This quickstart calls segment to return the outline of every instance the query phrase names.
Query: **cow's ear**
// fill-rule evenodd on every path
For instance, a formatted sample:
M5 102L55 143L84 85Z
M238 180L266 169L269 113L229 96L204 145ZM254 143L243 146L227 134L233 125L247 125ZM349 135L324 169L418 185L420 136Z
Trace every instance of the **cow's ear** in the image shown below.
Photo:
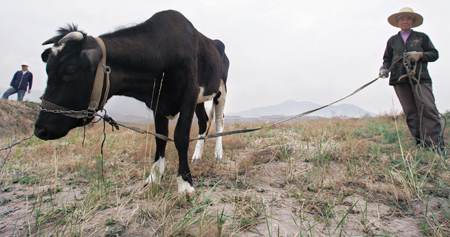
M97 49L86 49L88 50L84 50L81 52L81 56L89 61L90 65L92 68L96 68L101 59L101 52Z
M43 62L47 62L50 54L52 53L52 49L50 48L46 49L41 55L41 57Z

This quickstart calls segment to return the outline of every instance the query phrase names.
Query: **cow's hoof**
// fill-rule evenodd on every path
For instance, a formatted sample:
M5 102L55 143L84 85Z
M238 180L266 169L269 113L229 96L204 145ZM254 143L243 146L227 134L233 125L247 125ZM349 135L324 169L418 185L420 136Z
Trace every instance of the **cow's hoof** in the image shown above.
M178 193L181 194L185 194L189 197L191 197L195 194L195 190L192 185L188 182L184 180L183 180L181 176L179 176L177 177L178 189Z
M146 180L146 186L148 185L159 184L161 179L155 174L150 174L150 175Z
M204 144L204 140L198 140L196 146L194 153L192 157L192 160L193 164L196 160L200 160L202 157L203 150ZM204 137L204 135L199 135L199 139L201 137Z
M194 157L191 161L192 164L199 163L201 162L201 159L194 159Z
M199 163L201 159L196 157L193 157L191 161L191 163Z
M220 160L221 159L223 158L223 151L221 148L220 150L216 150L215 153L215 158Z
M154 162L153 166L152 167L151 173L148 178L147 177L146 183L150 185L155 184L160 184L162 177L164 173L165 165L165 158L161 157L158 161Z

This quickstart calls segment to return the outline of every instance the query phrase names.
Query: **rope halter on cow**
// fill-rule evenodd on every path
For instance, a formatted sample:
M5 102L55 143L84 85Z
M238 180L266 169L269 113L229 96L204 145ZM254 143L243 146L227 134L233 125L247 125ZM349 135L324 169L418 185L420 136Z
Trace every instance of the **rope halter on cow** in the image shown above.
M78 110L80 111L71 110L48 101L43 98L44 96L41 97L42 102L39 107L41 111L50 113L61 114L70 117L78 119L84 119L93 118L97 116L97 111L102 111L106 102L108 98L109 91L110 85L109 75L111 71L110 67L106 65L106 48L104 42L100 37L95 38L97 42L101 47L103 56L97 67L96 75L95 76L93 89L91 95L89 104L87 110ZM108 120L107 122L118 129L119 129L118 125L116 124L114 120L105 114L105 116ZM103 94L103 100L101 100L104 83L105 85L105 90ZM74 33L80 33L78 32L71 32Z

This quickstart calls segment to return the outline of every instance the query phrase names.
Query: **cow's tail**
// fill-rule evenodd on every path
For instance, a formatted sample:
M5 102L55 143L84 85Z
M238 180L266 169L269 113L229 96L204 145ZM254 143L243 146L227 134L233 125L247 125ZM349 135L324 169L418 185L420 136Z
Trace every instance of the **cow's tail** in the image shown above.
M215 109L215 105L213 101L212 106L209 112L208 117L207 126L205 134L206 136L210 134L209 133L213 119L214 119Z

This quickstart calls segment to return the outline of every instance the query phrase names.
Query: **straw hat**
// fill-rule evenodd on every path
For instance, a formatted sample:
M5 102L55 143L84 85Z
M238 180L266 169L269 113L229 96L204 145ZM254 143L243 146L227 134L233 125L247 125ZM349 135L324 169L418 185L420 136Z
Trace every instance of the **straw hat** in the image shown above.
M419 14L415 13L412 8L407 7L403 7L398 13L392 14L392 15L388 17L388 21L391 25L395 27L399 27L398 22L398 20L397 20L400 16L405 15L411 16L414 20L414 22L412 26L412 28L419 26L423 23L423 17Z

